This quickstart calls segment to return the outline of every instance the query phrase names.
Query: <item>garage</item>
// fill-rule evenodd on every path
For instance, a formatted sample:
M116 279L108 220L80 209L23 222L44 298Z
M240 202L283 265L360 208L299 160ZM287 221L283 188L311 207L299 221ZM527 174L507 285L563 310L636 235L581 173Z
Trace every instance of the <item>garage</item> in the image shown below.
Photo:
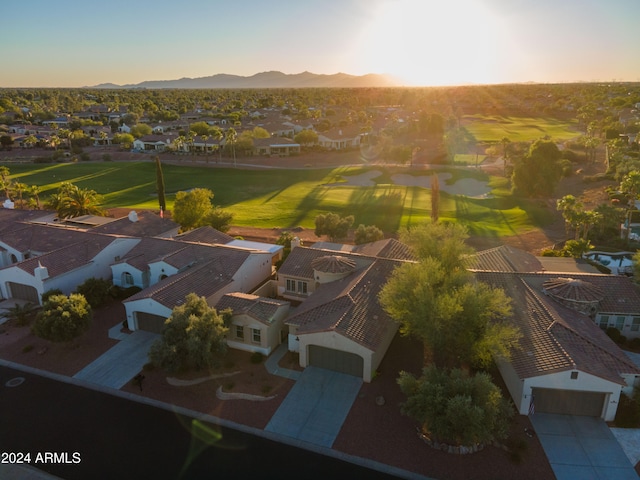
M152 314L145 312L137 311L139 312L135 312L135 317L137 321L137 329L156 333L162 333L164 326L164 324L167 318L162 316Z
M36 304L40 305L40 296L36 288L30 285L20 284L12 282L8 282L7 284L9 288L10 298L18 299L27 301Z
M604 410L604 405L607 394L599 392L548 389L542 388L534 388L533 393L535 401L535 409L536 413L544 413L574 415L601 417Z
M310 344L308 348L309 356L308 364L314 366L330 370L355 376L362 378L364 369L364 361L362 357L352 353L328 348Z

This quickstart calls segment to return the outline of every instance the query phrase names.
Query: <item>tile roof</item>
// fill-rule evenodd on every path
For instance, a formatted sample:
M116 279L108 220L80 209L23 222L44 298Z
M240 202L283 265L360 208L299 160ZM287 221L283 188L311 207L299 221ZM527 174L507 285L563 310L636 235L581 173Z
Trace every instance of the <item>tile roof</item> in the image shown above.
M194 229L174 237L178 240L180 240L197 243L216 244L226 244L234 240L234 238L209 226L206 226Z
M238 292L225 294L216 305L216 310L221 311L230 308L234 315L245 314L267 325L271 324L279 310L290 305L289 302L262 297L255 295Z
M335 254L335 250L325 250L308 247L299 246L292 249L289 255L278 271L278 276L291 276L310 279L314 279L314 271L311 263L316 259L328 255ZM341 252L341 256L353 260L356 264L356 268L360 268L364 266L370 265L376 258L353 254L346 252Z
M373 351L379 347L382 340L388 336L389 330L397 330L397 324L387 315L378 302L378 293L395 267L402 262L384 259L377 259L371 264L361 268L342 279L320 285L313 295L300 305L293 316L287 319L284 323L297 326L297 334L304 334L333 331L342 335Z
M68 245L82 241L87 238L88 234L84 231L61 227L22 223L15 223L13 230L3 231L1 241L6 244L19 251L24 252L30 251L43 253L53 251Z
M128 298L123 302L128 302L143 299L152 299L169 308L182 304L187 294L192 293L208 298L214 295L224 287L232 283L234 276L245 261L250 256L250 252L221 248L210 247L210 255L201 259L180 273L168 277Z
M408 246L395 239L384 239L379 241L358 245L353 245L328 242L317 242L310 246L313 248L344 252L349 252L368 256L401 260L416 260L416 257Z
M610 338L589 317L565 307L542 294L540 289L527 280L536 276L513 273L478 272L475 277L496 287L503 288L513 302L513 312L512 321L521 329L522 337L519 349L513 350L511 362L518 376L522 379L576 369L613 382L624 384L621 374L638 374L640 371Z
M469 267L471 270L486 271L509 272L538 272L543 270L542 264L536 257L522 250L504 245L478 252L470 257Z
M338 255L327 255L314 259L311 263L311 267L315 270L327 273L343 273L352 272L356 267L356 263L354 260Z
M601 274L572 273L567 276L572 279L587 282L595 288L603 292L603 296L599 304L598 313L640 314L640 288L633 283L629 278L625 276ZM542 292L544 283L553 279L557 279L559 275L556 273L545 273L541 274L523 274L522 278L537 291Z
M106 247L116 239L114 237L99 235L91 235L78 242L72 243L60 248L20 262L14 265L26 272L33 275L35 268L41 265L48 269L49 278L55 277L62 274L83 266L87 264Z
M110 234L122 235L140 237L155 237L166 233L178 229L179 225L170 219L166 218L161 218L157 213L146 211L136 212L137 220L132 222L128 216L123 217L92 229L91 232Z

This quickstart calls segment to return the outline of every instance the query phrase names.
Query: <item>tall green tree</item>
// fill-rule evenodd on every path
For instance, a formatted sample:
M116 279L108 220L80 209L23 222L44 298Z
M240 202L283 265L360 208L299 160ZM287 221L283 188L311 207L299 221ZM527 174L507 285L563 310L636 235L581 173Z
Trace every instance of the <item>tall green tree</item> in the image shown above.
M198 370L214 366L225 353L227 349L225 337L229 329L225 325L225 317L226 313L218 312L207 304L206 299L192 293L187 295L185 303L174 308L170 317L166 320L162 335L150 348L149 357L152 363L171 372L193 369Z
M355 219L353 215L351 215L344 217L334 213L318 214L315 219L315 235L318 236L327 235L332 242L347 238L349 228L353 225Z
M227 130L225 137L225 145L229 145L229 147L232 151L234 163L234 168L236 165L236 146L238 135L235 129L232 127Z
M375 225L371 225L367 226L360 224L354 233L354 243L357 245L374 242L380 240L384 239L384 232Z
M186 231L203 226L209 225L223 232L229 230L233 217L232 213L212 204L212 200L214 196L212 190L201 188L195 188L188 192L178 192L175 199L173 213L173 218L181 227L181 231Z
M627 200L626 211L627 209L626 222L626 229L625 240L628 241L631 230L632 216L634 211L636 211L636 207L635 203L640 193L640 171L634 170L624 176L620 184L620 191L626 196Z
M528 197L547 197L552 195L562 175L562 168L560 164L561 153L557 146L554 142L547 140L539 139L534 142L525 156L516 161L513 172L512 181L514 193Z
M165 185L163 173L160 159L157 155L155 158L156 174L156 186L158 198L159 208L162 216L166 209L165 189Z
M463 247L461 234L465 232L455 227L427 224L425 228L413 233L412 240L419 262L407 263L396 268L379 294L380 305L399 325L401 334L415 336L423 342L425 349L425 363L432 362L443 369L469 365L482 367L488 365L494 355L509 359L511 349L518 344L520 336L518 330L507 320L511 313L510 300L502 290L474 280L472 274L465 269L467 247Z

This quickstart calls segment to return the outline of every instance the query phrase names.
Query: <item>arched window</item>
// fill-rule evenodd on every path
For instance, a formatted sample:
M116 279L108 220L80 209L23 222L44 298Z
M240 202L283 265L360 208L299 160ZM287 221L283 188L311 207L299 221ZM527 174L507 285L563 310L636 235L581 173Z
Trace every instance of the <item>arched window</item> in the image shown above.
M17 263L18 261L18 260L15 254L11 254L10 261L11 259L11 263Z

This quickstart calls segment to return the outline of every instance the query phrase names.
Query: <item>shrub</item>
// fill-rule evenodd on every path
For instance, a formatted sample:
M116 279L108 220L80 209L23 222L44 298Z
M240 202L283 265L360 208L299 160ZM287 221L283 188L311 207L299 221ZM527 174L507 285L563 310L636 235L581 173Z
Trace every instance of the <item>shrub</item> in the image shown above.
M31 303L27 303L23 305L17 304L13 307L2 309L5 311L0 314L0 318L5 317L15 322L17 326L24 326L30 323L34 316L35 316L35 312L38 307L37 305Z
M78 286L76 292L83 295L90 304L92 308L99 308L108 302L111 297L111 290L113 286L112 282L109 280L93 277L86 280Z
M22 352L24 353L27 353L33 350L34 348L35 347L31 344L27 345L26 345L22 348Z
M92 312L91 307L83 295L77 294L72 294L68 297L64 295L54 295L50 296L39 313L32 329L34 334L40 337L56 342L68 341L75 338L88 329L92 318Z
M631 350L636 351L640 351L640 338L633 338L628 342L628 346Z
M626 337L622 335L618 329L614 327L609 327L606 329L606 333L616 344L621 345L623 345L626 341Z
M63 295L63 292L59 289L50 289L42 294L41 299L42 297L42 302L45 303L51 296L56 295Z
M447 370L438 368L433 364L423 369L422 377L417 378L406 372L401 372L398 382L403 393L407 394L407 400L402 406L402 412L420 423L424 432L435 440L456 445L469 445L486 443L507 438L510 420L514 413L514 409L508 401L503 398L499 388L493 384L489 375L485 373L478 373L470 377L465 371L458 369Z
M106 153L102 155L102 159L104 162L108 162L112 161L112 156L110 154Z

